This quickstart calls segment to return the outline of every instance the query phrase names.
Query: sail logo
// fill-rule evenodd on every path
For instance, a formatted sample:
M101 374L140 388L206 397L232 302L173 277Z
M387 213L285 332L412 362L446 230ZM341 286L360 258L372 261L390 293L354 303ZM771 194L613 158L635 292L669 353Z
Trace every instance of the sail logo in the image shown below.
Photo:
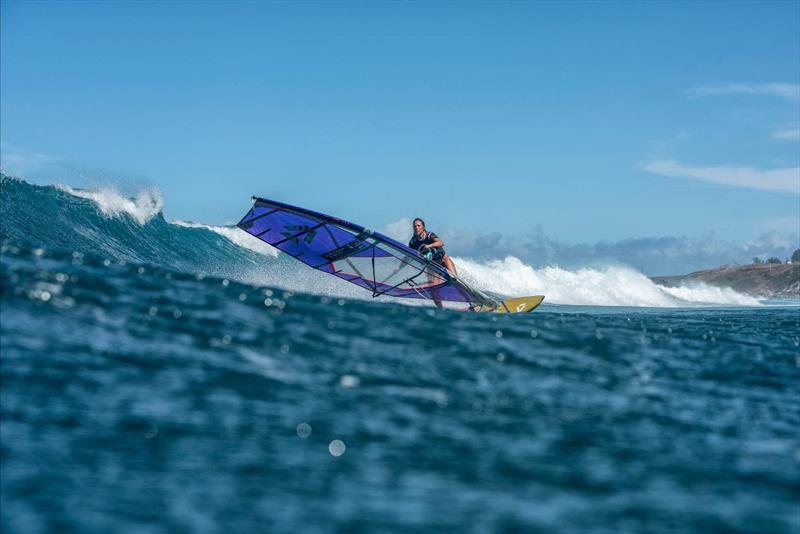
M299 244L299 238L304 235L303 240L305 243L310 244L314 239L317 232L307 225L292 225L283 227L290 232L281 232L282 235L286 237L286 239L296 244ZM301 232L299 233L291 233L293 232Z

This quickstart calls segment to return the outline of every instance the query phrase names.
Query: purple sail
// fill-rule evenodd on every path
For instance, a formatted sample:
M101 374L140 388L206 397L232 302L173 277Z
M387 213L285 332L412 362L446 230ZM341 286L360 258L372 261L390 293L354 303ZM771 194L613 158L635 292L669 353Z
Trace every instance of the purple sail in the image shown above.
M254 197L254 205L238 224L239 228L313 268L335 276L371 291L374 297L385 295L399 297L494 305L493 300L470 288L439 265L421 257L416 251L388 237L355 224L324 214L274 201Z

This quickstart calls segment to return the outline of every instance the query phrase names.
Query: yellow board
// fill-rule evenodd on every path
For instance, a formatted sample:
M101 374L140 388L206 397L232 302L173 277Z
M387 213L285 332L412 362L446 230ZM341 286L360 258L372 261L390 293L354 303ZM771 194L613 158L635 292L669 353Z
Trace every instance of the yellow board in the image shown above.
M545 298L542 294L537 296L521 297L507 299L501 302L501 305L492 310L486 310L496 313L528 313L540 305Z

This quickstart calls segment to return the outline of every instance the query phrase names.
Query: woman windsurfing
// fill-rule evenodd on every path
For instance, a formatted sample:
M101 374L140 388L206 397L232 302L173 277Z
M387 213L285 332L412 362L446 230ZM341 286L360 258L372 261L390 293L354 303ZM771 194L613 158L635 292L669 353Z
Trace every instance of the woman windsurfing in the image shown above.
M433 232L426 231L425 222L420 218L414 218L412 225L414 234L409 242L409 247L417 251L424 257L444 267L453 275L458 276L456 268L453 261L444 249L444 242Z

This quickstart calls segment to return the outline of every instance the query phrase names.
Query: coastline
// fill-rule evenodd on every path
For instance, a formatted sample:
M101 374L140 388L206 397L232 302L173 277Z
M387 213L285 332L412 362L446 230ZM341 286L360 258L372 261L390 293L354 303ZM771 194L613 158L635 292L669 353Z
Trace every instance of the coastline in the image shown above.
M685 275L661 276L650 277L652 281L657 284L668 287L674 287L699 282L718 287L729 287L736 291L757 297L777 299L790 298L795 299L800 298L800 263L786 264L754 264L730 267L729 266L693 272Z

